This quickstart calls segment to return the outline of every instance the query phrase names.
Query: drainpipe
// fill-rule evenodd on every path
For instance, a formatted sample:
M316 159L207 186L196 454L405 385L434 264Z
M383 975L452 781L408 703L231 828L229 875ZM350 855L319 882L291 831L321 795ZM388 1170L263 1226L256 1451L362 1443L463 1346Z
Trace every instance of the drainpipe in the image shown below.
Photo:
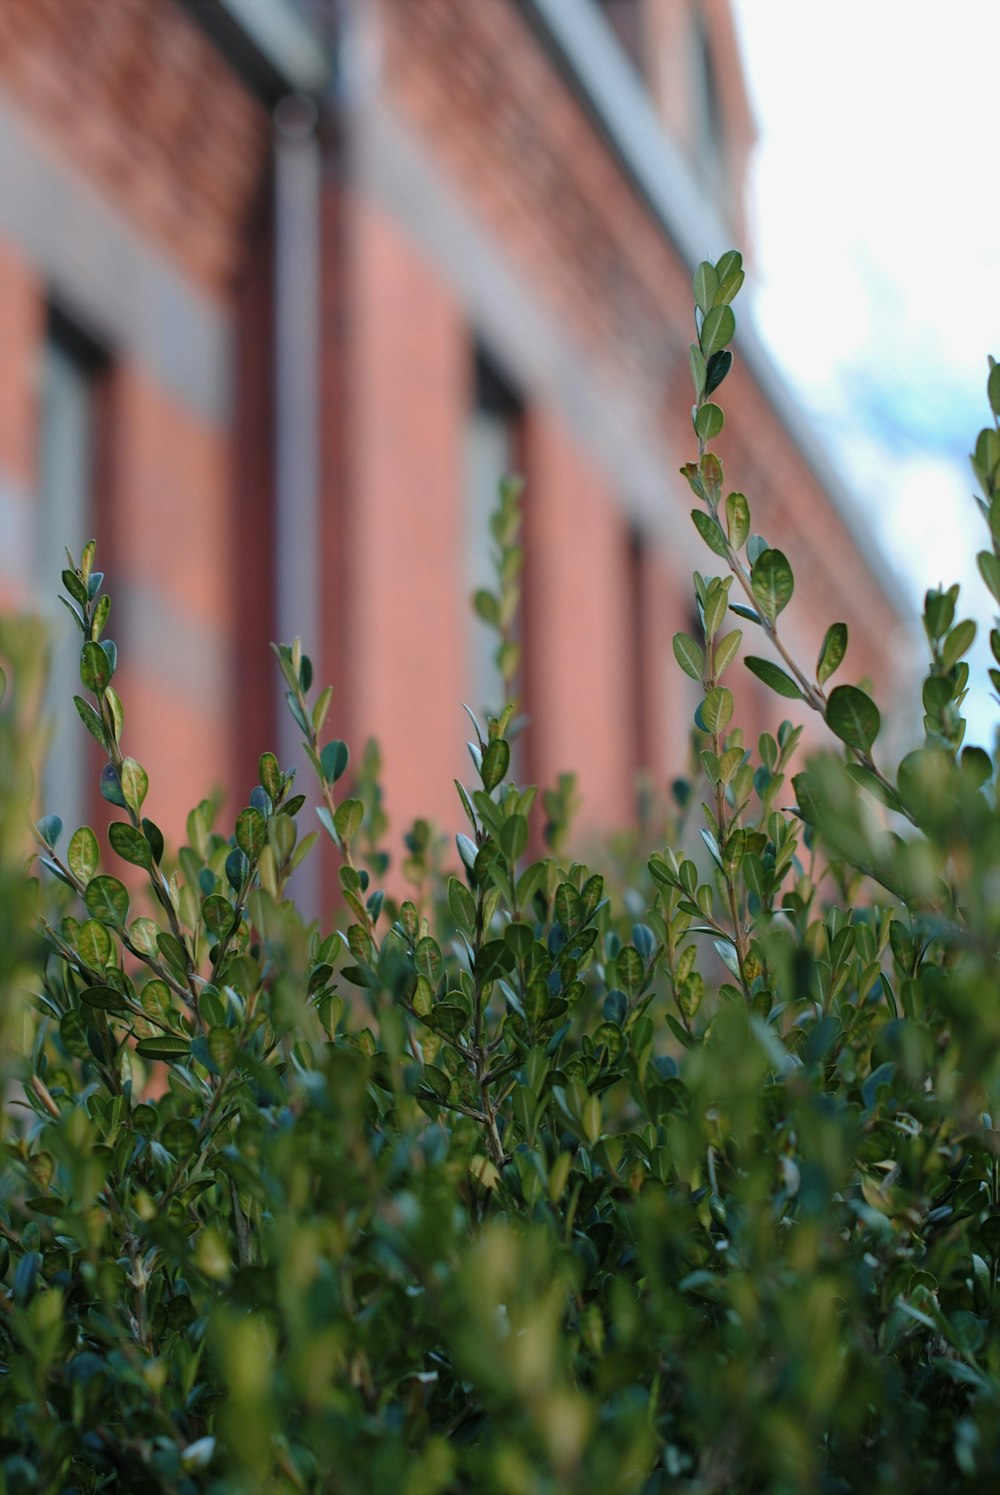
M287 94L274 109L274 267L275 531L275 616L278 642L289 643L300 635L305 650L318 663L322 643L319 592L321 545L319 482L320 443L321 155L317 131L319 113L315 101L301 94ZM282 682L277 712L279 757L283 769L297 762L305 791L307 776L300 734L287 709ZM311 856L295 874L293 888L306 919L319 914L319 859ZM303 815L303 832L311 829Z

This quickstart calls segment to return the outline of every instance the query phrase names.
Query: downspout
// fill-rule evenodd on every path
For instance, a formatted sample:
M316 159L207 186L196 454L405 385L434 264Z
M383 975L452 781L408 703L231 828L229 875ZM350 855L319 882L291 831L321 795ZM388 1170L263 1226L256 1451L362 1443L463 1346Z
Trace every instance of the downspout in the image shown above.
M305 650L316 661L322 646L318 580L321 563L320 482L320 397L321 213L322 162L318 134L319 110L312 98L292 92L280 100L274 111L274 233L275 617L278 642L287 643L300 636ZM301 735L288 712L281 683L277 711L279 760L283 768L302 762ZM319 860L312 856L294 875L294 892L307 919L319 913Z

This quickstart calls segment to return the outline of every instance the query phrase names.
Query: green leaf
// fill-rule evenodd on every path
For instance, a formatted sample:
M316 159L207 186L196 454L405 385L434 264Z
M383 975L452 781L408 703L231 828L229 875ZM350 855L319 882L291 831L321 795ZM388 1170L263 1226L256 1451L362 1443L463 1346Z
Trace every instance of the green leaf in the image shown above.
M846 653L848 638L847 624L835 622L826 631L818 657L816 675L818 683L822 686L839 667Z
M78 695L73 695L73 701L74 705L86 729L102 746L107 752L108 748L107 735L101 717L91 704Z
M453 1038L458 1036L468 1021L469 1015L465 1007L454 1003L443 1002L435 1005L423 1020L430 1026Z
M745 273L741 267L737 267L723 277L720 273L720 279L715 298L715 305L729 304L734 300L745 280Z
M476 909L475 899L466 886L456 877L450 876L448 882L448 902L452 917L458 927L470 932L475 927Z
M268 794L273 803L277 803L281 796L283 785L283 778L275 754L266 752L260 756L258 768L259 782Z
M726 635L714 645L714 668L716 677L721 676L737 656L742 639L742 631L736 628Z
M636 949L632 946L625 946L619 953L616 959L617 984L631 1000L637 995L642 985L645 974L644 964Z
M826 721L831 731L848 746L864 753L869 753L879 733L881 721L877 706L865 692L851 685L837 686L832 692L827 703Z
M239 895L242 891L250 870L250 864L247 855L241 848L237 847L230 851L226 859L225 866L226 877L234 892ZM288 817L276 817L276 821L272 822L272 828L277 820Z
M88 1005L104 1011L113 1012L128 1011L128 1002L125 996L114 988L106 985L99 985L92 987L84 988L80 994L82 1001Z
M942 661L945 668L950 670L967 652L974 641L977 629L975 621L968 619L957 624L948 634L942 647Z
M228 935L233 928L234 918L234 907L224 895L216 893L205 899L202 905L202 919L207 929L219 939Z
M75 571L64 569L61 574L64 587L71 597L83 606L89 605L90 598L85 584Z
M692 343L689 350L689 360L691 373L696 399L701 397L705 389L707 373L706 362L698 344Z
M179 1037L169 1035L158 1037L141 1039L136 1044L136 1053L143 1058L168 1062L187 1058L190 1053L190 1041Z
M76 947L81 960L90 967L103 970L112 958L114 951L114 944L105 926L96 919L88 918L81 925L76 938Z
M108 829L108 839L114 851L125 861L148 870L152 867L152 852L144 835L130 824L125 822L113 822Z
M67 854L67 863L71 871L80 883L84 885L88 884L96 872L99 862L99 846L96 835L89 827L84 826L78 829L70 839Z
M110 715L114 740L116 744L120 743L124 728L124 709L120 698L113 686L107 686L105 693L105 702Z
M794 580L791 568L784 554L776 549L765 549L758 556L751 573L751 586L761 614L772 624L791 599L794 587Z
M164 961L177 976L184 980L187 976L189 963L187 952L184 945L169 931L161 931L157 936L157 946Z
M719 405L709 402L704 404L698 409L694 423L696 432L701 439L705 441L712 440L721 433L725 420L724 413Z
M149 788L149 781L146 770L139 765L135 758L122 758L119 776L121 781L121 790L126 798L126 803L134 815L138 816Z
M336 783L346 770L349 762L349 749L346 742L339 740L332 740L323 747L320 756L324 779L331 784Z
M691 518L702 537L711 550L721 557L726 558L728 554L726 538L717 520L701 510L693 509L691 513Z
M101 875L90 878L84 894L84 901L90 914L102 922L119 928L124 926L127 918L129 903L129 897L126 887L117 879L108 875Z
M99 785L101 795L107 802L123 810L128 808L122 789L118 771L113 763L108 762L102 770Z
M37 822L36 830L47 847L54 850L61 836L63 828L62 819L56 815L48 815L43 817Z
M419 940L414 951L414 961L417 972L425 978L432 987L436 986L440 978L443 967L443 959L441 950L436 940L428 935Z
M1000 601L1000 561L994 553L984 550L977 555L977 563L983 579L995 600Z
M340 839L344 844L348 843L356 836L362 825L364 817L364 804L358 799L347 799L337 809L334 819L335 828Z
M748 655L744 661L747 668L766 685L783 697L790 699L804 699L803 693L792 677L784 670L769 660Z
M477 981L482 984L496 980L514 966L514 955L504 939L496 939L486 942L475 954L475 973Z
M487 589L480 589L475 592L472 599L473 608L476 614L485 622L491 626L496 627L500 625L501 607L499 599Z
M524 815L516 813L507 818L500 830L499 841L501 849L508 862L512 865L523 855L528 842L528 821Z
M693 278L693 288L696 306L706 316L712 307L719 281L715 267L708 261L703 261L698 265Z
M704 653L696 641L688 634L681 632L673 636L673 649L675 657L683 672L693 679L701 681L704 675Z
M485 791L490 792L502 781L508 770L510 759L510 748L508 743L503 737L496 737L488 744L482 756L480 774Z
M733 338L735 331L735 317L729 305L719 305L711 308L705 316L700 335L700 345L706 360L723 349Z
M721 494L724 477L724 468L721 460L714 452L707 452L701 457L698 469L702 489L707 501L713 506L717 506L721 499Z
M733 363L733 355L730 350L726 349L715 353L707 361L705 386L704 393L707 398L718 388L728 375Z
M81 647L80 676L83 686L94 694L98 694L111 680L113 671L111 662L103 645L90 639Z
M251 861L258 858L267 840L267 823L262 813L257 808L247 807L241 811L237 819L235 829L235 837L239 847Z
M724 686L715 686L707 694L700 708L707 730L716 735L721 734L731 719L733 712L733 694Z
M730 542L734 550L739 550L746 540L750 530L750 514L748 502L744 494L732 491L727 497L725 507L727 528Z

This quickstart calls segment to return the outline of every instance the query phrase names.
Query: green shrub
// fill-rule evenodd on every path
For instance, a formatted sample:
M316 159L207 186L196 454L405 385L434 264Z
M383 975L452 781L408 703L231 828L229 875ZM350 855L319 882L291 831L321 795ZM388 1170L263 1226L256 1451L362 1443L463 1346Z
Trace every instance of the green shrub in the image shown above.
M927 594L924 743L893 771L877 754L879 711L862 689L828 683L845 656L847 626L834 620L812 673L788 653L778 623L794 589L790 561L752 532L749 507L708 447L725 419L713 396L728 372L742 262L731 253L696 274L694 521L727 574L694 577L701 636L677 635L677 662L704 690L696 715L697 774L678 786L669 840L645 862L620 848L599 871L566 859L571 780L542 796L509 780L513 703L473 730L471 780L457 791L468 824L450 864L420 821L406 840L412 899L390 897L374 760L352 779L347 745L325 735L329 702L298 642L276 651L319 794L319 830L337 849L344 914L333 931L304 921L286 889L314 837L297 826L305 802L292 773L265 752L249 804L218 826L208 801L193 809L176 858L147 815L147 774L129 755L93 544L63 573L68 603L82 630L80 718L107 755L100 790L119 813L103 849L92 831L38 822L39 888L15 865L10 785L0 799L0 974L7 1011L27 958L31 910L46 941L29 1020L4 1035L10 1082L0 1203L0 1468L6 1492L545 1492L994 1490L1000 1477L1000 1126L999 860L995 756L961 745L972 624L956 620L957 589ZM725 683L743 647L734 619L765 632L783 664L750 655L744 663L782 696L805 699L840 743L791 777L799 730L787 724L746 744ZM498 627L499 664L508 689L518 663L510 631L518 584L519 489L506 483L494 522L499 588L475 603ZM991 540L979 568L1000 598L1000 438L991 426L973 457ZM2 637L14 684L2 719L4 771L29 753L31 669ZM1000 373L990 364L989 404L1000 413ZM541 821L550 851L534 856Z

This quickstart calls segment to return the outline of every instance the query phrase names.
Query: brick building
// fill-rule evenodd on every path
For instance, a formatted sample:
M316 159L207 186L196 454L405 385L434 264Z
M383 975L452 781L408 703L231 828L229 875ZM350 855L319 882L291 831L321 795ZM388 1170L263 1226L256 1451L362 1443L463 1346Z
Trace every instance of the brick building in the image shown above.
M183 811L214 780L249 789L259 747L279 742L294 757L266 644L299 632L336 690L332 729L358 746L370 732L382 742L388 807L396 828L417 812L454 825L453 775L466 773L462 700L482 706L490 671L466 599L482 576L490 495L499 472L514 464L527 474L524 773L543 782L575 766L591 823L628 819L636 769L667 775L683 756L693 699L671 658L671 636L690 616L690 571L711 562L688 521L689 495L676 469L693 451L688 419L691 267L744 239L741 196L753 132L728 0L0 0L0 603L18 606L54 593L61 547L96 533L114 596L129 747L154 776L157 819L176 836ZM865 553L853 507L742 315L721 451L764 533L780 534L795 563L798 598L785 632L809 660L831 618L852 622L846 678L883 677L883 651L900 615ZM65 812L84 812L77 723L65 719L53 751ZM774 719L748 679L742 708L750 723Z

